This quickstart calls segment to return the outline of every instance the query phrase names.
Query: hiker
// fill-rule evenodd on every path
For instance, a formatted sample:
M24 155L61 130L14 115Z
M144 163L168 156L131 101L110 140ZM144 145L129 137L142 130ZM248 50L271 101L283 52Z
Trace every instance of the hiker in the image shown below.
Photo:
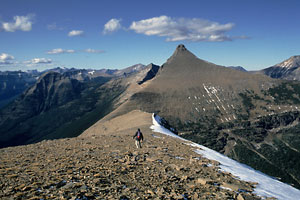
M134 136L133 135L133 139L136 139L135 143L137 148L142 148L141 144L141 140L143 143L143 135L139 128L138 129Z

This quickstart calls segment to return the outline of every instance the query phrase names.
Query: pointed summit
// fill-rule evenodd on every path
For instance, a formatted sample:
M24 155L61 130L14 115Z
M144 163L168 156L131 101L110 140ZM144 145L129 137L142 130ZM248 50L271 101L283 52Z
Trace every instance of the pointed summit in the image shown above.
M183 44L179 44L176 48L172 56L172 57L182 53L186 53L189 52L187 53L193 54L191 52L187 50L185 46Z
M176 49L176 51L186 51L187 50L183 44L179 44Z
M167 64L168 63L172 62L175 58L180 57L192 58L196 58L196 56L187 49L183 44L179 44L176 48L174 52L171 57L167 60Z

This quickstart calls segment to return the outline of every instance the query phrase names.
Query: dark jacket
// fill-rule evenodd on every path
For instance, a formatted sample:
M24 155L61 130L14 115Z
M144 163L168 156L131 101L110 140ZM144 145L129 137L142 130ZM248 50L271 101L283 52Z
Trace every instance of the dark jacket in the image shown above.
M143 135L141 131L137 131L133 137L134 138L139 141L142 140L143 140ZM138 136L138 132L140 132L140 138L136 137Z

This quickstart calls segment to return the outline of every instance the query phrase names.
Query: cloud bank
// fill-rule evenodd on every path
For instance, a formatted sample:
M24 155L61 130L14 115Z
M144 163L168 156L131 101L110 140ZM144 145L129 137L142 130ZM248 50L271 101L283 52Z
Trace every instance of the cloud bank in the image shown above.
M80 30L73 30L69 32L68 35L69 37L78 36L82 36L84 33L84 31Z
M113 18L114 19L109 20L104 26L103 34L107 34L118 31L118 30L122 28L120 21L121 23L121 19L117 19Z
M52 62L52 60L51 59L41 58L34 58L29 61L25 61L26 64L51 64Z
M12 64L14 59L14 56L4 53L3 53L1 54L0 55L0 64Z
M84 52L91 53L103 53L106 51L102 50L97 50L89 48L87 49L85 49Z
M68 50L63 49L59 48L56 48L58 49L53 49L47 52L47 54L56 54L71 53L75 53L75 50L70 50L72 49Z
M221 24L211 21L203 19L197 18L173 18L166 16L161 16L159 17L155 17L138 21L134 21L129 28L137 33L146 35L150 36L154 35L162 37L166 37L166 41L180 41L184 40L189 41L207 41L214 42L229 41L233 40L233 37L230 37L224 34L229 31L234 27L234 23Z
M52 31L53 30L61 30L59 31L64 30L64 28L57 25L57 23L53 22L55 23L49 24L47 25L47 29Z
M32 29L32 27L34 15L29 15L25 16L14 16L14 22L3 22L2 25L2 29L7 32L14 32L18 30L23 31L31 31Z

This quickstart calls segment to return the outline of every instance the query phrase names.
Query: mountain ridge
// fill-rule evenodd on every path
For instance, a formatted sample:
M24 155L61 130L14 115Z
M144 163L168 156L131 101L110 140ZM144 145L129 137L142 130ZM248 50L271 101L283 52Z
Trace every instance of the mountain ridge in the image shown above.
M262 70L260 72L273 78L289 80L300 80L300 55L296 55L287 59L282 62L275 65Z
M121 69L102 69L98 70L94 69L86 69L64 68L58 67L50 69L45 70L40 72L36 70L28 70L27 72L17 71L10 71L0 72L0 108L5 106L11 102L23 93L27 89L35 84L39 77L48 72L56 72L61 74L67 77L81 81L90 81L95 79L104 77L109 78L115 78L124 76L128 76L131 74L136 73L142 70L146 66L142 64L137 64Z

